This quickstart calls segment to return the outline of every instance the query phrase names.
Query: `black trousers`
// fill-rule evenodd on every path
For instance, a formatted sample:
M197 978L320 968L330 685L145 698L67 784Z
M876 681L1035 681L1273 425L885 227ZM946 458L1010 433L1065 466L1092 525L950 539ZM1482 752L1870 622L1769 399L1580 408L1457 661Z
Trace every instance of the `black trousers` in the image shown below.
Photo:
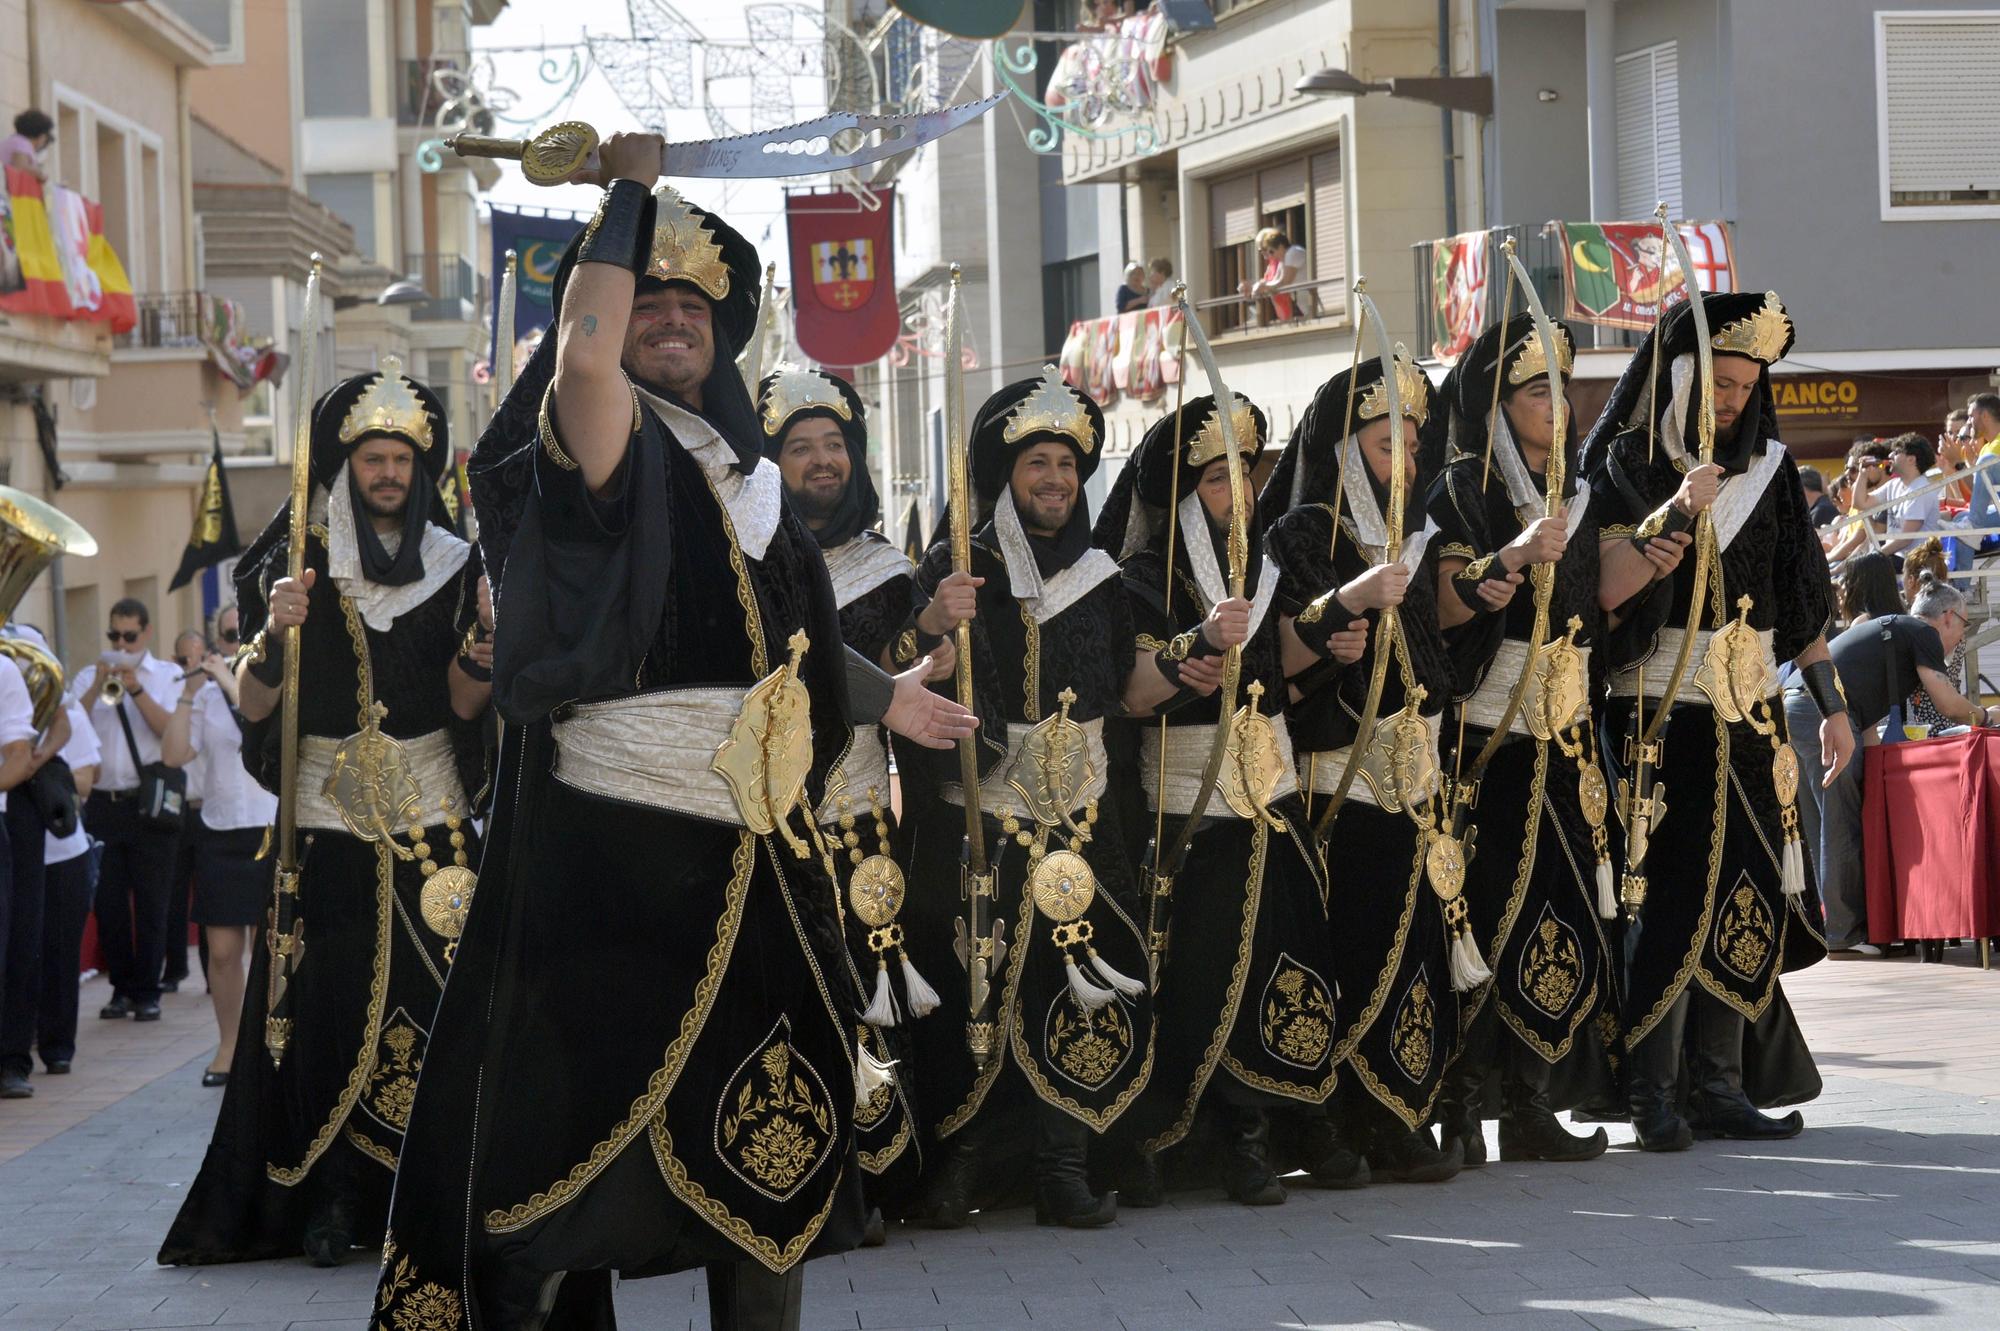
M178 833L142 826L134 793L93 791L86 804L84 820L92 835L104 844L94 902L99 937L114 995L136 1004L156 1004L160 998L169 890Z
M163 957L162 980L178 982L187 979L190 973L187 948L190 906L197 854L198 806L189 806L182 828L175 841L175 856L169 886Z
M44 875L45 827L25 789L16 788L9 799L4 818L9 843L11 919L5 950L4 980L0 980L0 1070L27 1075L31 1069L30 1055L36 1033L46 908Z
M46 902L36 1043L44 1064L74 1059L77 1039L82 937L92 908L98 851L93 849L45 868Z

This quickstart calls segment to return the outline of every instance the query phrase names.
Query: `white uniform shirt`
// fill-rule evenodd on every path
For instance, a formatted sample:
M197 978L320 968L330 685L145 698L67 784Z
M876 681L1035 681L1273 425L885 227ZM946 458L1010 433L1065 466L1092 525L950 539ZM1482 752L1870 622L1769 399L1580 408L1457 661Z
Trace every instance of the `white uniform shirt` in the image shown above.
M11 658L0 657L0 746L22 740L32 745L36 739L32 701L20 669ZM6 793L0 791L0 812L6 809Z
M117 714L121 708L128 717L141 764L161 762L160 742L140 712L136 700L123 698L118 709L88 703L98 690L98 663L94 662L78 673L70 697L83 703L101 747L100 778L97 788L111 793L136 790L140 781ZM147 653L135 669L144 690L162 710L170 713L177 702L180 689L178 668Z
M70 699L65 705L71 728L70 738L59 755L73 772L100 763L100 746L98 738L79 702ZM67 837L58 838L53 833L45 833L45 864L51 865L65 862L87 852L91 841L80 817L76 829Z
M195 696L189 736L205 775L204 800L200 815L203 824L214 831L269 827L275 817L278 799L255 782L241 760L241 732L219 685L209 679Z

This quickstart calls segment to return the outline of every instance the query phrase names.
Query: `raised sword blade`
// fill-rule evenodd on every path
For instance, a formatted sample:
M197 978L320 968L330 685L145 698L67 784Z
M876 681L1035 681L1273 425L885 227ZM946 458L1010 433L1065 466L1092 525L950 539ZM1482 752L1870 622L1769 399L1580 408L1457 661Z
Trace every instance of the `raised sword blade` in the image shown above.
M769 131L717 139L666 144L663 154L662 175L672 177L785 177L849 169L912 150L971 123L997 106L1005 93L983 99L913 115L875 115L841 112ZM848 151L837 150L834 137L850 132L860 133L862 142Z

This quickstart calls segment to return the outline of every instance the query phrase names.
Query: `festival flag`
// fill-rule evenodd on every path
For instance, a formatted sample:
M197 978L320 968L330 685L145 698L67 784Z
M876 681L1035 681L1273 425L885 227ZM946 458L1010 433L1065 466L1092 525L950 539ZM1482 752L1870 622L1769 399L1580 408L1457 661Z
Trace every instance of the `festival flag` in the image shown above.
M1561 223L1566 289L1565 320L1643 331L1653 328L1662 307L1686 298L1685 284L1679 265L1655 222ZM1693 221L1676 224L1696 270L1696 285L1705 292L1736 291L1732 237L1726 221Z
M0 260L0 311L62 318L73 316L64 276L43 198L41 182L26 172L9 166L5 170L7 199L7 260Z
M516 377L553 322L553 282L563 253L582 224L573 218L542 215L498 207L491 209L492 265L491 291L500 292L507 249L514 249L518 259L514 329L502 331L496 326L499 314L497 297L494 303L494 354L490 364L497 366L500 346L511 345Z
M1483 230L1442 239L1434 245L1431 278L1431 293L1434 355L1449 365L1471 345L1486 324L1489 234Z
M926 551L921 521L919 499L913 495L908 506L904 520L903 553L914 564L921 563Z
M114 333L122 333L137 325L136 301L124 267L103 233L103 208L62 185L47 186L25 171L5 167L7 201L1 220L6 234L0 241L0 311L108 323Z
M102 205L95 202L85 202L88 232L85 254L86 265L95 278L101 298L101 317L108 318L113 334L122 334L137 325L136 297L123 265L105 234Z
M167 590L172 593L187 584L197 572L239 555L242 551L228 489L219 434L212 425L212 455L205 476L197 513L178 569Z
M901 326L893 273L892 248L894 198L892 188L879 189L881 207L867 212L847 192L795 193L786 197L796 342L803 355L823 365L854 366L869 363L890 352Z

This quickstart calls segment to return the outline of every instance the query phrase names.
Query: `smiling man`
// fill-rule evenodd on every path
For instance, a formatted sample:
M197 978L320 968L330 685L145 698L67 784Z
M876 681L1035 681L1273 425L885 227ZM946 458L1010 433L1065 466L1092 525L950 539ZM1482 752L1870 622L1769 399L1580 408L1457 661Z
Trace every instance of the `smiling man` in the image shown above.
M316 403L311 423L312 517L304 577L287 576L289 504L278 512L237 565L241 624L255 632L238 668L242 764L268 789L279 787L284 628L301 625L298 793L303 944L288 993L288 1039L269 1046L271 950L256 946L226 1092L209 1152L159 1256L164 1263L199 1264L304 1255L327 1267L380 1240L416 1078L426 1059L432 1018L454 951L459 917L441 906L478 857L472 797L488 784L479 720L490 699L490 615L478 558L446 525L434 488L453 454L439 398L385 356L381 370L344 380ZM193 709L195 696L182 690L175 707ZM186 716L169 733L189 734Z

